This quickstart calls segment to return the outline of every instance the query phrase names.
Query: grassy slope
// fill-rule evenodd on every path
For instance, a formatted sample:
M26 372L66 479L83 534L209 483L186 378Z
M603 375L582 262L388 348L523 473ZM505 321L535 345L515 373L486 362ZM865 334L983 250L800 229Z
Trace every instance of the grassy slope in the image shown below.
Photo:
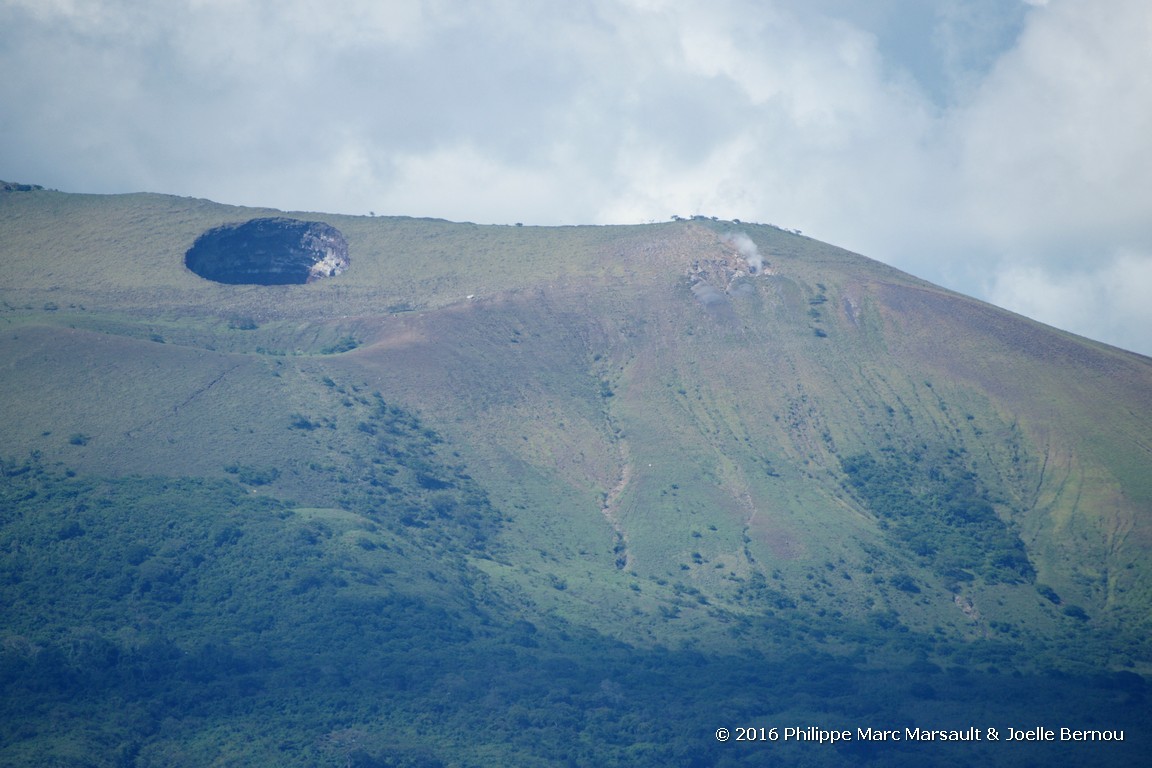
M306 286L231 287L209 284L182 269L182 252L205 228L269 213L154 195L99 197L39 192L0 195L0 335L6 456L38 454L87 474L205 476L245 481L251 490L311 507L355 507L377 449L371 392L419 412L446 440L440 460L462 463L509 521L486 555L468 565L497 601L541 622L559 621L644 647L758 648L790 648L784 625L830 640L853 627L903 626L928 639L941 658L965 659L964 642L1007 641L1062 667L1141 665L1152 576L1149 571L1152 366L1147 359L1060 333L926 284L871 261L770 227L741 225L768 258L773 274L751 278L755 292L706 307L690 291L693 274L723 289L738 258L720 237L736 225L691 221L641 227L515 228L421 220L305 215L332 223L348 237L353 268L338 278ZM1024 542L1038 577L1063 597L1059 606L1039 596L1033 584L951 580L900 543L846 481L841 461L885 448L897 456L958 454ZM320 354L351 335L361 346L345 354ZM1064 614L1069 603L1084 608L1088 621ZM765 634L761 622L790 621Z
M338 454L345 439L284 430L284 421L333 400L318 381L333 370L421 409L486 467L494 495L552 521L530 533L609 567L625 545L629 573L696 584L717 593L759 569L808 578L813 563L865 564L859 545L882 541L874 521L841 488L839 459L877 445L963 445L1025 536L1042 580L1086 607L1126 611L1149 598L1145 566L1152 492L1148 474L1149 365L1140 357L1072 338L938 289L859 257L768 227L740 227L757 240L774 274L754 278L755 295L704 308L688 289L692 271L723 288L737 258L720 237L734 225L696 221L644 227L515 228L401 219L323 216L349 238L355 267L342 277L307 286L229 288L202 281L179 262L188 243L206 227L268 213L155 195L83 196L38 192L5 195L0 279L7 305L9 386L19 395L4 399L13 445L93 469L204 474L237 462L282 468L281 491L296 494L309 485L300 469L309 453ZM349 355L314 356L347 335L367 343ZM852 585L840 602L876 600ZM584 573L590 586L603 581L603 569ZM77 434L96 438L82 447L68 441ZM55 372L46 388L40 365ZM941 620L935 607L918 620Z

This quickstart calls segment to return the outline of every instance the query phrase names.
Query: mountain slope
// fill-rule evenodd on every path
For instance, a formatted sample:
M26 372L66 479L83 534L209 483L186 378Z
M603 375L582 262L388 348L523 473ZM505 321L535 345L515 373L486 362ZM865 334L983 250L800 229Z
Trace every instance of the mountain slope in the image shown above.
M426 220L293 214L335 226L348 239L349 269L305 285L218 285L184 268L183 253L209 228L279 214L156 195L86 196L36 190L0 194L0 383L7 498L4 515L9 691L34 691L46 701L73 686L98 703L102 684L151 713L166 690L177 710L214 685L230 704L162 739L142 725L102 721L91 708L73 711L76 724L94 720L139 765L170 762L179 742L196 760L237 748L225 720L266 717L288 697L316 696L308 710L279 720L242 761L351 759L387 765L513 761L542 764L758 760L760 751L716 751L710 705L750 724L864 725L916 717L960 725L1001 688L1060 691L1042 703L1020 694L987 717L1002 723L1042 715L1068 722L1088 699L1108 717L1141 719L1152 596L1152 360L1056 331L858 256L773 227L702 219L633 227L491 227ZM636 752L661 697L687 695L688 687L708 692L665 718L679 738ZM13 709L25 730L9 757L67 753L66 744L40 728L44 715ZM392 741L378 734L437 710L454 729L477 727L493 735L473 745L411 725ZM775 706L720 671L775 670ZM563 724L536 747L509 734L552 718ZM81 636L121 660L109 666L64 640ZM501 725L464 707L485 689ZM92 543L98 558L80 575L63 566ZM971 696L939 674L943 668L974 674ZM383 706L365 708L367 681L392 692ZM399 624L424 627L423 662ZM314 731L305 744L284 748L283 731ZM821 753L824 765L858 760L852 751ZM1100 760L1065 748L1036 758ZM83 578L100 580L97 603L84 600ZM671 688L663 671L697 669ZM492 669L520 670L492 689ZM980 757L1010 762L1027 755L986 752ZM174 662L184 653L200 653L201 667ZM791 675L797 653L810 673ZM397 670L425 668L421 682ZM52 593L72 597L48 611ZM244 583L246 598L221 596Z

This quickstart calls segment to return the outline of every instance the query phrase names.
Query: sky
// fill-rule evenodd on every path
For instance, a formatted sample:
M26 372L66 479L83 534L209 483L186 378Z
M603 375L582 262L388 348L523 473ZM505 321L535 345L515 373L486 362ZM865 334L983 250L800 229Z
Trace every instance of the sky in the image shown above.
M783 226L885 262L915 275L1076 333L1152 356L1152 3L1142 0L294 0L0 0L0 178L76 193L160 192L284 210L433 217L481 223L568 224L638 223L699 214Z

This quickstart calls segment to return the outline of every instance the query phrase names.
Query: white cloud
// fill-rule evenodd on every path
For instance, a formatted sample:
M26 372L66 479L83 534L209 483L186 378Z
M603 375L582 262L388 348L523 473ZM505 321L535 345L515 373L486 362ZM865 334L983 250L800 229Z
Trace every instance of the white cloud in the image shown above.
M964 185L967 222L1003 247L1085 252L1093 249L1101 234L1107 241L1131 237L1147 243L1152 235L1152 156L1148 137L1152 135L1152 89L1148 88L1152 64L1152 7L1141 0L1111 0L1104 2L1054 4L1036 16L1015 50L1006 55L954 126L961 148L961 175L957 181Z
M1109 340L1113 344L1152 356L1152 340L1148 332L1152 327L1152 306L1148 287L1152 285L1152 253L1123 252L1092 268L1062 271L1035 264L1005 264L993 276L988 289L989 298L995 303L1041 321L1093 338Z
M566 206L587 207L587 202L580 200L580 186L572 186L571 167L564 162L511 168L494 160L474 146L457 145L432 152L397 158L394 169L395 182L382 191L376 210L411 212L415 215L438 215L434 212L444 207L471 211L478 222L507 223L536 220L554 216Z
M544 223L633 222L699 213L795 227L958 289L1031 308L1053 322L1115 334L1125 323L1083 324L1096 313L1055 297L1076 283L1098 286L1076 301L1112 301L1109 311L1133 313L1152 302L1152 280L1126 286L1139 300L1118 300L1116 275L1142 276L1127 260L1152 249L1152 92L1145 83L1152 66L1152 7L1143 0L1066 0L1004 4L999 0L594 0L559 4L506 0L478 4L464 0L183 0L144 4L121 0L0 0L0 69L14 75L0 79L0 165L5 177L79 191L154 190L278 208L423 215L477 221Z
M1152 306L1152 166L1152 93L1147 84L1152 68L1152 7L1139 0L1113 0L1091 3L1053 3L1037 14L1016 48L1006 55L952 127L960 145L957 181L964 205L956 213L971 231L972 266L992 274L989 299L1058 326L1151 354L1148 307Z

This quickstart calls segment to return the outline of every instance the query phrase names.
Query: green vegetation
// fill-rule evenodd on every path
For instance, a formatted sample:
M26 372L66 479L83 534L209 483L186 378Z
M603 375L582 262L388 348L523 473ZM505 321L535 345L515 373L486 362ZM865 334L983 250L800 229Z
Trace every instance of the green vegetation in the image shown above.
M989 583L1014 583L1033 580L1034 572L1020 537L997 515L988 491L965 465L959 452L952 450L907 455L890 448L879 450L878 455L862 454L843 458L842 464L848 486L880 519L893 538L922 558L941 576L961 582L980 576ZM910 577L904 577L898 588L914 592Z
M697 218L637 227L489 227L418 219L297 215L334 224L348 237L350 269L304 286L227 286L200 279L183 267L183 253L205 229L274 213L156 195L90 196L0 190L0 595L0 765L212 765L467 766L1047 764L1135 765L1148 753L1151 643L1152 366L1147 359L1067 336L779 228ZM1126 728L1124 744L847 745L717 743L716 727L1034 727ZM766 270L752 277L724 239L737 227L758 245ZM715 289L708 306L692 295L693 280Z
M350 351L359 346L359 342L354 337L348 336L344 336L339 339L333 344L326 346L321 349L320 354L330 355L331 354L338 354Z
M850 628L860 649L887 665L813 645L804 618L761 620L748 629L791 636L776 654L643 648L614 641L509 602L467 560L436 555L418 538L385 529L369 518L336 510L296 509L228 482L165 478L72 478L33 461L3 463L0 594L7 608L0 662L0 760L6 763L108 766L185 764L370 765L574 764L579 765L759 764L770 755L836 766L854 764L865 743L846 750L791 744L718 745L711 732L720 725L769 728L792 721L851 728L858 723L952 723L978 700L984 726L1018 725L1025 716L1053 723L1077 722L1085 703L1109 728L1126 728L1133 741L1146 728L1143 678L1133 675L1093 678L1006 675L979 670L982 659L1011 664L1013 650L973 646L961 667L897 661L931 647L927 638L905 637L897 648L889 637L894 620ZM1055 756L1063 764L1121 765L1142 753L1132 740L1103 752L1024 745L1005 760L998 744L964 752L971 759L1010 765ZM908 745L884 759L934 760L933 745ZM761 586L780 609L790 605ZM34 544L37 557L19 551Z

